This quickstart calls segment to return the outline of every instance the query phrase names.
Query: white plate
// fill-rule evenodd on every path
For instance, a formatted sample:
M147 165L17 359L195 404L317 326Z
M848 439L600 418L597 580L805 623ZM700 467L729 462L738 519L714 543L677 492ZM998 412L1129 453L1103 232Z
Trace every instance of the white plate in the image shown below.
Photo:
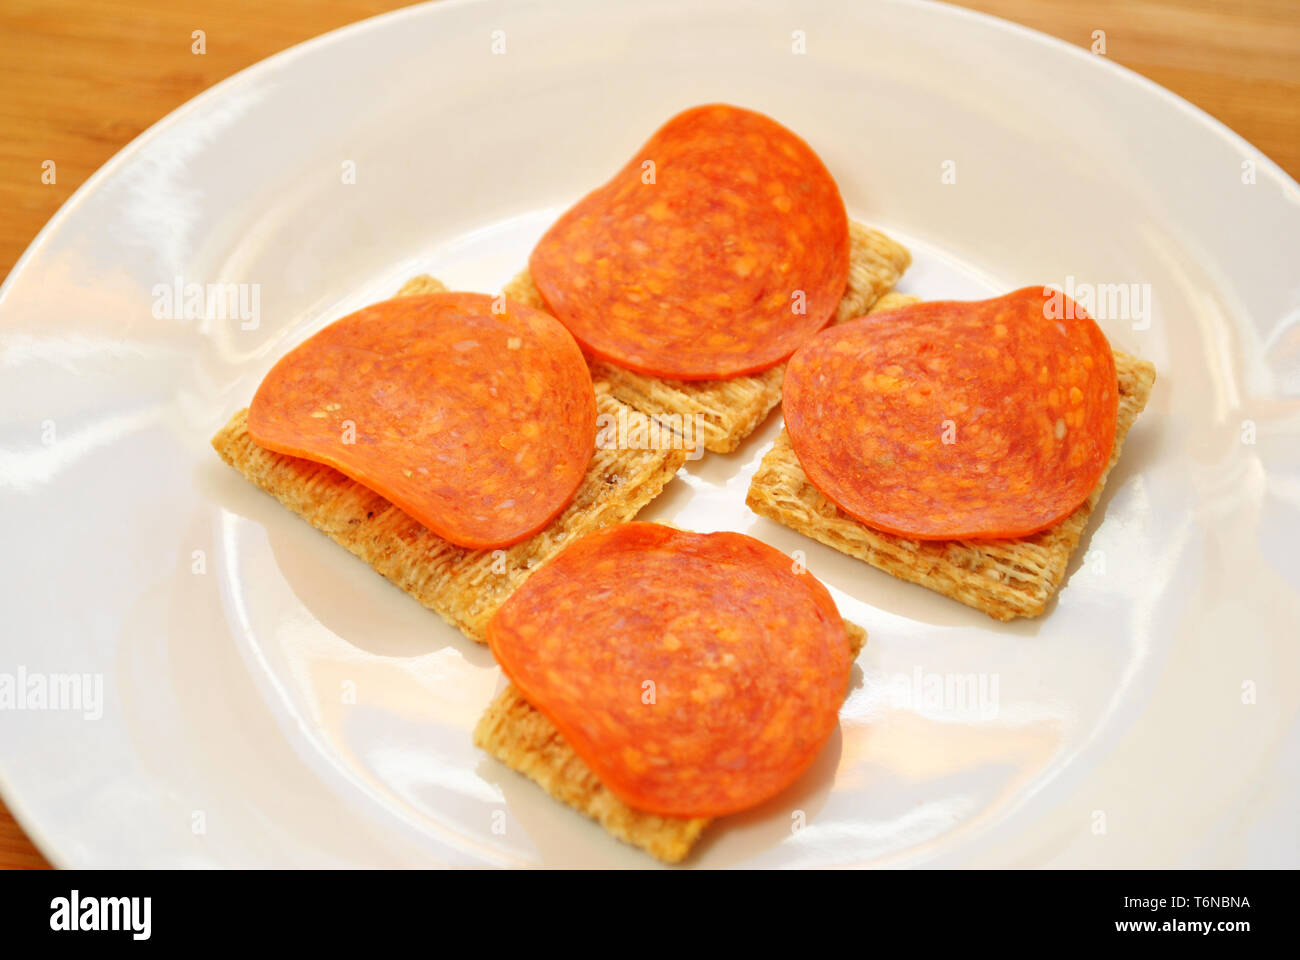
M713 827L692 862L701 865L1297 865L1300 459L1300 188L1250 145L1170 94L1104 60L1020 28L948 7L903 3L767 4L665 0L656 3L548 2L514 5L451 2L400 11L301 45L225 82L148 130L78 191L15 268L0 299L0 519L4 608L0 674L86 674L103 678L102 718L76 711L0 710L0 765L6 802L58 865L646 865L651 863L472 747L470 728L503 681L489 656L220 463L207 442L288 346L424 268L459 288L498 290L557 211L609 176L666 117L689 105L721 99L767 112L811 141L838 179L851 213L910 244L916 259L901 288L928 297L976 297L1030 284L1149 284L1150 317L1104 316L1113 344L1153 360L1161 374L1063 589L1045 618L1007 625L862 565L751 514L742 503L749 476L780 425L777 414L735 454L692 463L645 515L701 530L738 529L806 557L848 616L871 631L839 731L812 772L784 797ZM155 286L183 282L259 284L261 324L154 318ZM927 684L973 675L986 681L983 709L926 697Z

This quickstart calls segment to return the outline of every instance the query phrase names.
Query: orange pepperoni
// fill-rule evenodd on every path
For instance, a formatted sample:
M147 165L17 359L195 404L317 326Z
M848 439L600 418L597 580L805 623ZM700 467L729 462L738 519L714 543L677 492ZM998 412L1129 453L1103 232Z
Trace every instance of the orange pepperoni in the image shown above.
M463 547L492 548L515 543L543 529L569 502L583 478L594 450L595 398L589 372L578 346L560 324L543 312L507 301L502 313L493 313L493 298L472 292L397 298L365 308L326 327L280 360L265 378L251 403L247 427L255 443L272 450L329 465L385 497L438 535Z
M718 816L752 807L787 787L810 765L835 727L849 679L850 657L847 633L828 592L809 572L794 573L792 559L751 537L734 533L697 534L639 521L603 529L572 544L531 576L494 616L487 629L488 642L503 670L530 703L547 716L607 789L635 809L667 816Z
M1118 388L1112 350L1098 325L1068 298L1045 296L1043 288L1029 287L986 301L922 303L866 317L825 330L794 355L785 374L783 407L791 443L810 481L850 516L873 528L917 539L1017 538L1041 531L1072 513L1093 492L1112 454L1117 416Z
M846 286L849 262L849 232L844 205L834 180L813 150L797 135L760 113L717 104L690 109L670 119L612 180L581 200L551 227L530 256L530 274L549 307L589 353L637 372L685 380L724 378L760 371L779 363L831 320Z

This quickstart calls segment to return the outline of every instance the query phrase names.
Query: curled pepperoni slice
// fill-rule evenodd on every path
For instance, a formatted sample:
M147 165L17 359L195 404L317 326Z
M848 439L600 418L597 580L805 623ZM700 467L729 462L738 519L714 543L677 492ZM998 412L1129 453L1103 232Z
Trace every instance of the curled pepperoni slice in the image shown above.
M830 321L844 292L849 268L848 218L836 184L817 154L794 133L762 114L717 103L690 109L670 119L609 182L585 197L552 226L530 256L530 272L547 305L589 353L640 373L686 380L724 378L760 371L779 363Z
M633 808L666 816L717 816L752 807L788 786L808 767L833 731L848 684L850 657L845 627L827 590L808 572L795 573L792 559L750 537L734 533L698 534L640 521L607 528L575 542L531 576L495 615L486 632L493 654L525 698L548 717L606 787Z
M1060 294L1032 286L985 302L923 302L825 329L792 357L785 376L783 408L792 445L811 483L848 514L876 529L917 539L1017 538L1043 530L1072 513L1096 487L1113 451L1119 393L1112 350L1098 326L1079 306Z
M329 465L390 500L436 534L467 548L490 548L512 544L541 530L564 508L581 483L594 450L595 397L588 369L578 346L564 328L546 313L506 301L494 313L492 297L473 293L446 293L399 298L369 306L328 326L281 359L265 377L252 402L247 423L252 440L268 449Z

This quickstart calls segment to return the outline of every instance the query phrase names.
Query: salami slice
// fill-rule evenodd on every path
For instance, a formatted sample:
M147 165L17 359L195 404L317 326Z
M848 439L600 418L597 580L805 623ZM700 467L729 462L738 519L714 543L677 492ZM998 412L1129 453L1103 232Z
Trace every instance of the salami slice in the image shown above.
M280 360L262 382L250 406L248 429L253 441L271 450L329 465L391 501L439 536L464 547L488 548L509 545L543 529L566 505L583 479L594 449L595 395L581 350L562 326L546 313L503 300L505 310L493 313L494 298L469 292L400 297L365 308L323 329Z
M549 307L590 354L641 373L684 380L726 378L763 370L780 362L831 320L846 286L849 263L848 217L836 184L816 153L794 133L762 114L717 103L690 109L670 119L609 182L585 197L550 228L530 256L530 274Z
M1031 286L989 301L927 302L872 315L823 331L790 359L784 383L784 416L792 445L810 482L848 514L871 527L917 540L1020 538L1045 529L1073 512L1092 493L1111 457L1116 427L1118 392L1113 352L1097 324L1069 299Z
M850 656L846 630L826 589L808 572L794 573L792 559L752 538L736 533L697 534L639 521L607 528L577 541L531 576L495 615L486 632L494 656L525 698L546 716L607 788L634 809L667 816L717 816L752 807L790 784L808 767L833 731L849 680Z

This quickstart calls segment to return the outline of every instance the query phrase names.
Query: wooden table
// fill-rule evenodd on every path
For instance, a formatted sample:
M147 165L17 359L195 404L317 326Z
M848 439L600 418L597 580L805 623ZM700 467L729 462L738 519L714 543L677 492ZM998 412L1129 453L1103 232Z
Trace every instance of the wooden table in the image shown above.
M288 46L347 23L406 4L398 0L6 0L0 12L0 265L3 277L43 225L82 182L130 140L174 108L225 77ZM1147 76L1208 110L1300 179L1300 4L1293 0L1246 0L1230 5L1218 0L960 0L961 4L1025 24L1087 48L1096 30L1105 31L1106 56ZM42 867L47 864L0 803L0 868ZM43 161L56 161L57 183L42 184ZM191 52L193 30L206 34L206 54Z

